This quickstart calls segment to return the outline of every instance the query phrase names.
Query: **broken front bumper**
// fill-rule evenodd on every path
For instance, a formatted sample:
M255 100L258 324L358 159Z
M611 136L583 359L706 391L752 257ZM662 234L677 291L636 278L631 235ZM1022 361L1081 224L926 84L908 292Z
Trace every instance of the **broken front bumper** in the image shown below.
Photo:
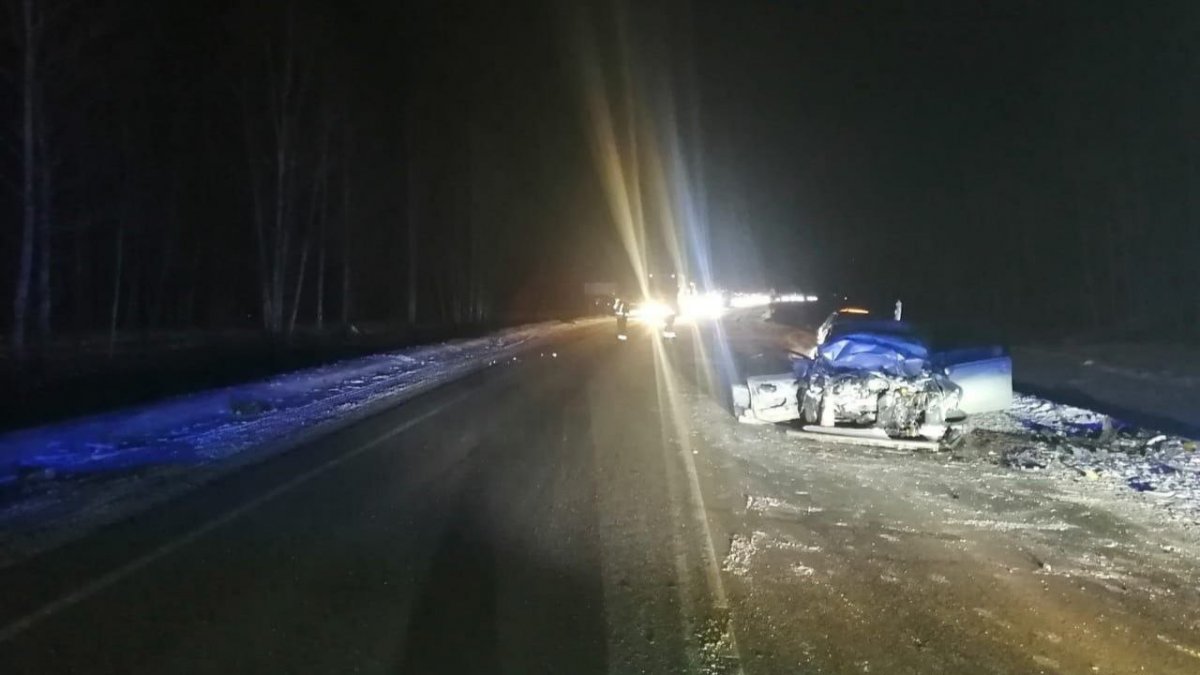
M840 425L870 426L882 429L889 437L939 440L948 431L947 418L956 417L962 390L944 376L928 372L910 377L900 377L877 371L823 372L819 370L797 384L800 394L800 418L809 423L829 427Z

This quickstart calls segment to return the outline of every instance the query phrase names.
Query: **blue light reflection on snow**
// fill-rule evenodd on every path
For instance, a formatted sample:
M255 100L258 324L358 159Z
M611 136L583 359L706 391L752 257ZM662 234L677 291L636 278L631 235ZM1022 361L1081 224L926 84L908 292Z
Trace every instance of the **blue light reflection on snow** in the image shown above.
M250 448L285 437L393 395L425 381L563 327L560 323L550 323L515 329L488 337L357 358L231 387L191 394L132 408L0 435L0 484L11 482L25 473L75 474L128 471L147 466L170 465L200 465L215 462Z

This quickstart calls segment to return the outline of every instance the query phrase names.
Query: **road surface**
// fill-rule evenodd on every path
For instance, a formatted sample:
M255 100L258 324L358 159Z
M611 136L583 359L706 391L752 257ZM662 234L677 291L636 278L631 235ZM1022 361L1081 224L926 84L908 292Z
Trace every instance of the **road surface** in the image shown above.
M0 572L0 673L383 673L1200 672L1200 616L1192 542L1067 498L1033 478L1008 478L967 458L921 457L859 449L806 446L771 429L738 427L721 409L723 360L717 341L687 330L666 345L641 332L623 344L605 327L456 382L100 532Z

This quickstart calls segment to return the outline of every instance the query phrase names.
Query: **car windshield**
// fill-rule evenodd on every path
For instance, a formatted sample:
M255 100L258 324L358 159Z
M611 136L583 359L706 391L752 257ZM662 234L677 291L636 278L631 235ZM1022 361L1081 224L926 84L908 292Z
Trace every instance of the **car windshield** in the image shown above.
M882 319L871 316L857 315L839 315L831 326L830 337L853 332L877 333L902 336L915 335L916 331L910 323L888 319Z

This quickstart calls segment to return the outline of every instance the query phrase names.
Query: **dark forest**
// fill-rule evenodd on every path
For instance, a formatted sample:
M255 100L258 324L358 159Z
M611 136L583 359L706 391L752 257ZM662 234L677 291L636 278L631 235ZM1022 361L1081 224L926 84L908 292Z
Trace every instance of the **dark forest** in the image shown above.
M589 139L577 48L582 24L598 46L604 75L646 121L672 114L690 124L680 144L659 143L690 165L689 216L665 219L646 209L647 229L678 228L696 243L674 264L704 271L709 286L847 289L904 297L919 315L991 319L1013 333L1040 335L1108 331L1191 335L1200 309L1197 138L1199 22L1192 3L900 4L867 15L841 3L646 3L616 13L539 0L499 3L258 1L191 3L137 1L9 0L3 18L0 178L2 324L9 353L22 358L57 339L107 341L174 331L254 330L280 339L301 331L334 333L358 324L384 327L492 325L574 312L583 281L630 278ZM628 153L632 133L617 138Z

